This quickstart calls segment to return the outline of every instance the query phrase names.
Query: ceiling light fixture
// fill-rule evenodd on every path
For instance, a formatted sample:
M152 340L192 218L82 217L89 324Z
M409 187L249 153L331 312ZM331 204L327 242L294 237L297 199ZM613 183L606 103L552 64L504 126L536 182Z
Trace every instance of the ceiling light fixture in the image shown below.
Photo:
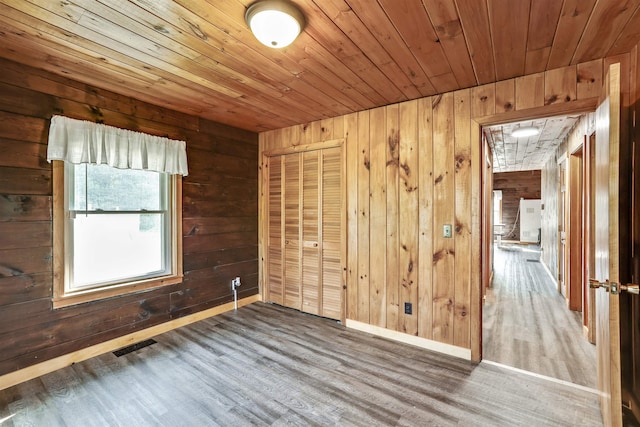
M300 10L293 4L285 0L263 0L252 4L247 10L245 14L245 20L256 38L263 44L272 48L282 48L287 46L293 42L304 27L305 21L304 16Z
M525 127L521 127L516 129L512 131L511 136L516 138L527 137L536 135L540 133L540 130L537 128L532 126L529 126Z

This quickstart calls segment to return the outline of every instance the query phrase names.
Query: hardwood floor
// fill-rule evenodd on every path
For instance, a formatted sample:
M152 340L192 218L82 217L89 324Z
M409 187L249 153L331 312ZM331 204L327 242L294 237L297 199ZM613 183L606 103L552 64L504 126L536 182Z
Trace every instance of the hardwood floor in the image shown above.
M591 388L596 388L596 349L583 335L580 313L569 310L564 299L559 293L541 263L539 248L533 245L528 246L503 244L502 249L495 246L494 278L492 288L487 295L483 310L483 355L485 359Z
M45 426L243 426L247 425L440 426L458 425L471 426L600 426L601 419L596 395L579 389L510 371L488 364L475 364L344 328L336 322L268 304L258 303L154 337L157 343L118 358L109 353L0 392L0 418L2 427L28 425Z

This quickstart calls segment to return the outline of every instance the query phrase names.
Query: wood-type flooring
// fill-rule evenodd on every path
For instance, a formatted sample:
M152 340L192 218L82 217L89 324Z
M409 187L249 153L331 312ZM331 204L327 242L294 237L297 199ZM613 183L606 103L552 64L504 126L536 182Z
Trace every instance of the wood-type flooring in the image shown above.
M494 273L492 287L488 292L483 309L483 359L495 362L591 388L597 388L596 363L596 347L588 342L583 333L581 313L570 311L565 301L541 263L539 247L532 245L504 244L500 247L494 245Z
M589 392L483 363L476 364L351 330L334 321L263 303L257 303L154 337L157 343L120 357L108 353L13 387L0 392L0 418L2 427L30 425L42 426L311 426L600 426L601 419L596 396Z

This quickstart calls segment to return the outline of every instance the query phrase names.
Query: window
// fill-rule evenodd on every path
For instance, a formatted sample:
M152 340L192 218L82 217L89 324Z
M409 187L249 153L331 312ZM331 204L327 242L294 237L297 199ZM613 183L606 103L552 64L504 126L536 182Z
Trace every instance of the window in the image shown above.
M109 165L109 161L95 162L88 161L78 162L65 160L73 150L73 144L57 147L58 142L52 142L52 134L62 139L71 131L54 129L52 120L48 152L49 161L53 160L54 230L54 282L53 303L56 308L130 293L180 282L182 278L181 197L182 174L140 168L122 167L122 149L130 150L133 144L128 141L112 150L120 155L117 168ZM158 162L156 158L148 159L144 157L158 148L145 146L142 150L127 154L145 165L153 161L157 163L171 163L166 161ZM83 156L89 156L96 152L108 153L111 147L86 148L87 142L83 141ZM92 134L76 133L82 138L92 138Z

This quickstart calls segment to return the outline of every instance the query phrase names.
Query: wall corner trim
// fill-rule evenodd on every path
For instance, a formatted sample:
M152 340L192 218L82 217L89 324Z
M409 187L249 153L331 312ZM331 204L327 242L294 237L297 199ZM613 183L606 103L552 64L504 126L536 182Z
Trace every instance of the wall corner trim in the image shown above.
M230 311L234 310L234 303L230 302L218 306L160 324L116 338L34 365L0 376L0 391L16 385L102 354L110 352L195 322ZM238 300L238 307L245 306L262 300L261 295L257 294Z
M396 341L426 349L467 360L471 360L471 350L464 348L431 340L424 338L399 332L353 320L347 318L346 323L346 327Z

